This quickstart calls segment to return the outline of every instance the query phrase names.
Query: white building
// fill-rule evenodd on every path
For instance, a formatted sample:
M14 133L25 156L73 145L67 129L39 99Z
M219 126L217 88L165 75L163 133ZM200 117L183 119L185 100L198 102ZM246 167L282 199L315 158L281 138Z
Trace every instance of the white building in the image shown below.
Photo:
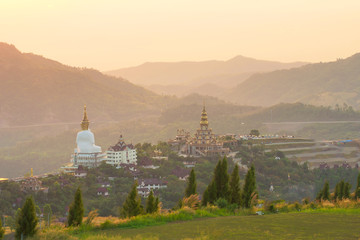
M107 156L106 163L114 166L120 169L122 164L130 164L137 165L137 154L136 150L132 144L126 144L123 139L122 135L121 134L119 140L116 145L109 147L109 148L106 153Z
M78 132L76 140L77 146L74 150L74 154L72 156L71 163L72 161L72 166L62 168L67 172L74 172L80 166L92 168L99 166L101 162L105 160L105 155L102 151L100 146L95 146L95 140L94 135L89 128L89 121L87 117L86 106L84 106L84 116L81 125L82 131Z
M152 178L150 179L143 179L139 181L139 184L137 188L138 190L141 189L145 188L149 190L153 190L153 191L157 189L167 188L167 182L164 181L160 179Z

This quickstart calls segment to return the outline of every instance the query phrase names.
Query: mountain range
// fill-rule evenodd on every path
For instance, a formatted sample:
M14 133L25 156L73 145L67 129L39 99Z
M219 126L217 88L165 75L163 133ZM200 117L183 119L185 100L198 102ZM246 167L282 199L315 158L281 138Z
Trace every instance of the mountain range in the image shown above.
M120 69L106 72L106 74L125 78L134 83L144 86L153 91L160 94L173 94L179 96L184 96L188 94L195 93L216 96L220 89L226 89L235 86L245 80L254 73L272 71L280 69L287 69L301 66L307 63L302 62L286 63L271 61L259 60L242 56L237 56L226 61L217 61L217 60L197 62L151 62L145 63L139 66Z
M269 106L280 103L290 103L299 102L317 105L331 106L347 104L359 109L360 105L360 53L345 59L339 59L333 62L310 64L296 68L285 70L279 70L267 73L260 73L252 75L245 81L223 95L223 99L241 104L249 104L254 105Z

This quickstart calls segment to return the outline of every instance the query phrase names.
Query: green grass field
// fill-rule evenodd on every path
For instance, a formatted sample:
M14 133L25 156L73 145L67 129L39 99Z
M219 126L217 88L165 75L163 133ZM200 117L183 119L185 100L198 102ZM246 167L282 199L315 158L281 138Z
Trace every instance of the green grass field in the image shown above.
M309 212L307 213L297 213L275 214L260 216L235 216L197 219L191 221L177 222L156 226L128 229L120 229L100 230L83 233L77 236L81 239L97 239L102 240L127 239L219 239L360 239L360 214L356 213L353 214L337 212Z

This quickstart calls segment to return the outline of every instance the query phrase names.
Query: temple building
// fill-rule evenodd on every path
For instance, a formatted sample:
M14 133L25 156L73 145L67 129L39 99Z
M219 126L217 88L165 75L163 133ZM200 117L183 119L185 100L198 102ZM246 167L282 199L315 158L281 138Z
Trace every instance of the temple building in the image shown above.
M177 130L177 134L175 138L176 139L172 139L168 141L168 144L172 146L173 150L180 151L182 147L185 144L191 139L190 134L190 133L183 129L179 129Z
M230 152L230 148L224 148L222 143L217 141L216 137L213 133L211 128L209 128L208 116L204 105L201 116L200 124L200 128L198 128L195 134L195 137L186 143L184 151L185 155L196 156L207 156L226 155Z
M23 192L38 191L43 191L47 193L48 189L49 188L44 188L42 187L42 183L36 176L35 178L33 174L33 170L31 167L31 170L30 177L25 178L21 183L21 185L20 187Z
M121 134L118 143L113 146L109 147L109 148L106 153L107 156L106 163L121 169L121 165L126 164L132 164L137 165L137 153L135 147L131 144L126 144L123 139L122 135Z
M105 160L105 155L102 151L100 146L95 146L95 140L94 135L89 128L90 123L87 116L86 106L84 106L84 112L83 119L81 123L81 127L82 131L78 132L76 140L77 146L78 147L74 149L74 153L71 158L72 166L68 167L63 167L65 170L65 172L73 172L81 166L89 168L93 168L99 166L101 162Z

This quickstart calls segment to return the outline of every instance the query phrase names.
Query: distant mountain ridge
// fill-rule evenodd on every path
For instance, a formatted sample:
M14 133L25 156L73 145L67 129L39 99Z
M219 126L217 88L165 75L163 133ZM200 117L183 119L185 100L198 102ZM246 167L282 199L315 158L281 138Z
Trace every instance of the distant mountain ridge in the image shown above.
M287 69L301 66L307 63L302 62L284 63L272 61L259 60L241 56L237 56L226 61L219 61L215 60L195 62L188 61L184 62L150 62L134 67L124 68L106 72L106 74L122 77L134 83L145 86L156 85L182 85L186 84L199 85L209 83L206 79L211 78L211 83L219 84L219 81L216 76L221 76L221 82L224 83L224 76L230 78L237 75L246 73L263 72L271 71L279 69Z
M74 121L80 121L83 104L87 104L90 120L102 119L107 120L118 120L135 116L140 113L157 112L162 101L161 97L148 90L133 84L121 78L111 77L103 74L96 70L70 67L49 59L30 53L22 53L13 46L5 43L0 43L0 127L18 125L25 125Z
M280 70L267 73L261 73L253 75L233 89L224 95L224 99L241 104L268 106L274 105L282 102L287 103L301 102L316 105L322 105L326 106L346 103L356 108L360 108L360 53L358 53L346 59L339 59L333 62L310 64L297 68L285 70Z

